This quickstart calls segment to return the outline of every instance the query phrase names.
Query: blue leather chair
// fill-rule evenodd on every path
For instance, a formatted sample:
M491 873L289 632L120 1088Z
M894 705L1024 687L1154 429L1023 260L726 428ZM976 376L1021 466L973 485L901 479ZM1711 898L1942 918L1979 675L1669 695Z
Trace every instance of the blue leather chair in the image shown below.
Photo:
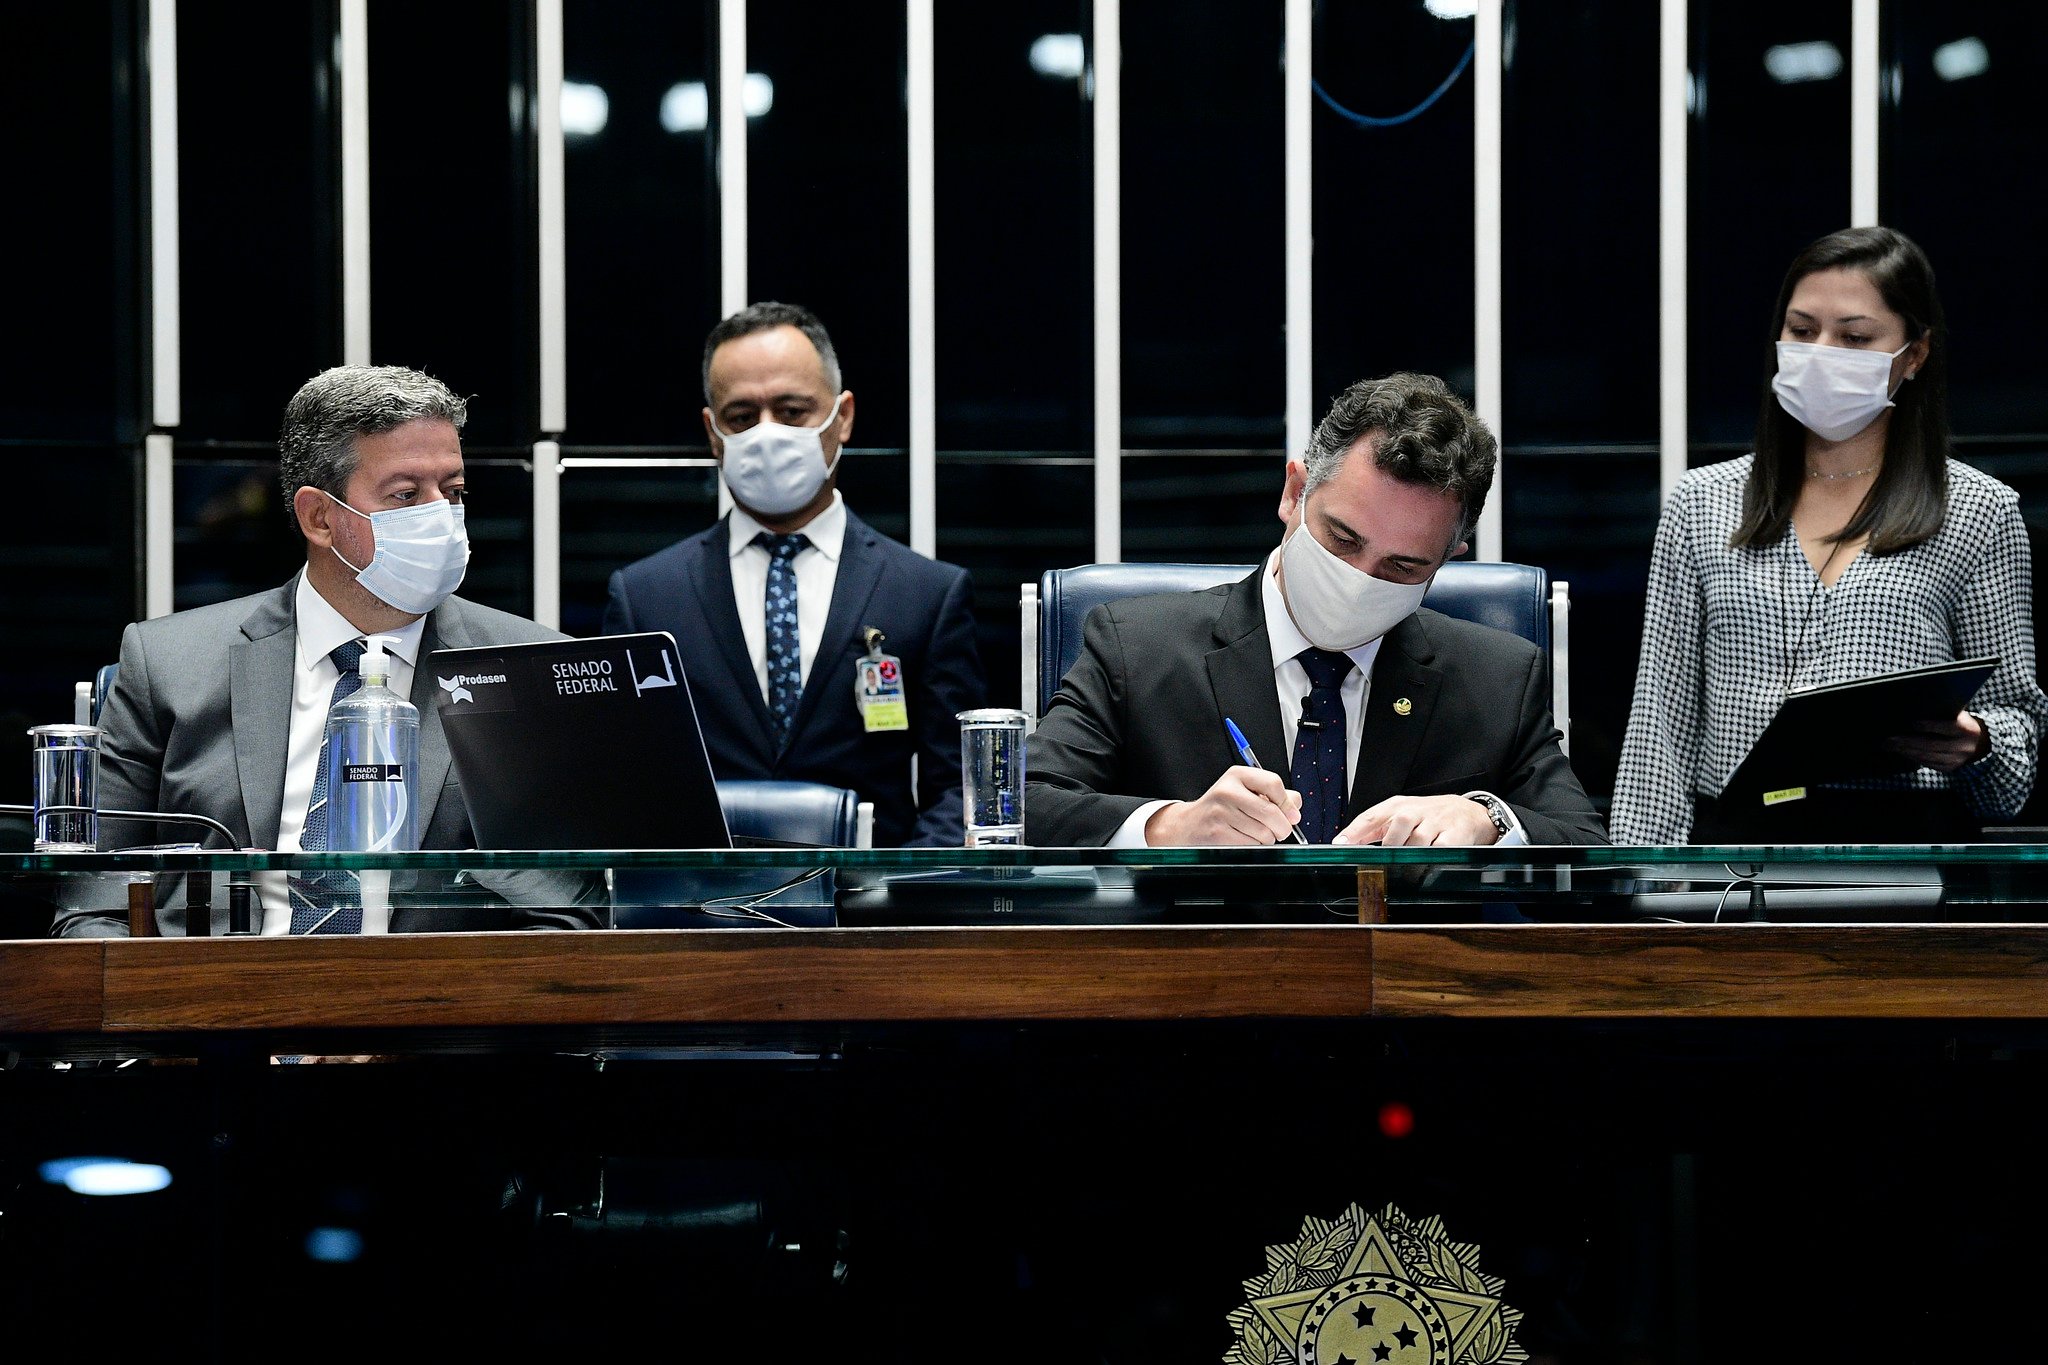
M1169 563L1093 564L1046 572L1037 585L1024 585L1023 636L1025 664L1024 695L1040 716L1048 707L1061 679L1080 655L1086 614L1100 604L1153 593L1197 591L1242 579L1254 566ZM1555 721L1569 748L1568 625L1568 584L1550 582L1546 571L1536 566L1496 562L1451 561L1442 566L1423 604L1435 611L1517 634L1539 646L1549 663Z
M97 669L90 693L89 716L83 723L98 726L105 702L118 675L119 663L110 663Z
M717 783L718 797L730 832L734 837L842 847L857 847L859 815L857 797L853 790L804 781L722 780Z
M618 928L767 926L769 922L735 910L723 914L690 908L715 897L727 900L765 896L758 909L791 925L829 926L832 922L834 884L830 874L775 896L774 888L801 874L802 868L786 868L744 873L619 868L613 874L613 925ZM734 839L759 839L842 847L862 846L860 805L853 790L800 781L735 780L717 782L721 806Z

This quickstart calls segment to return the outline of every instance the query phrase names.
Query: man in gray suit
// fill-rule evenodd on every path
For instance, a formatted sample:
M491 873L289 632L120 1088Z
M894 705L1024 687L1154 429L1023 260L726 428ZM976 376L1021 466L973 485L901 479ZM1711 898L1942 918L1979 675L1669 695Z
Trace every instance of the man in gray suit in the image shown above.
M437 712L431 670L416 667L436 649L566 638L540 624L454 597L470 553L463 518L464 468L459 436L467 403L434 377L397 367L339 367L308 380L287 406L279 439L282 489L307 551L306 568L276 590L128 626L122 639L119 673L102 712L101 807L208 815L230 829L238 846L288 851L325 847L325 813L312 796L326 716L369 635L390 636L390 688L408 695L420 711L419 825L423 849L473 848L475 841ZM306 932L327 908L274 878L259 879L263 933ZM518 927L579 927L598 923L598 910L563 903L591 896L581 882L559 895L538 895L555 909L514 908L509 922ZM360 899L359 913L343 913L320 925L320 932L404 931L408 913ZM125 923L102 913L59 914L56 934L96 936L126 933ZM149 829L105 821L104 843L114 848L143 841ZM182 905L168 899L158 909L165 933L183 933ZM502 905L480 922L469 927L508 923ZM458 927L447 918L428 916L434 927Z

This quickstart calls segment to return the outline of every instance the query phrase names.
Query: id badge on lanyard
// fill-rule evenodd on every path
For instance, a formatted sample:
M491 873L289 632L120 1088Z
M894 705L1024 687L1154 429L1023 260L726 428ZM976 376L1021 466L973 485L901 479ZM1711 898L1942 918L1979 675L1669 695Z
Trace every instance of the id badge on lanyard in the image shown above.
M867 626L863 632L867 647L867 653L856 659L855 696L866 733L904 731L909 729L904 677L901 660L880 650L886 638L882 631Z

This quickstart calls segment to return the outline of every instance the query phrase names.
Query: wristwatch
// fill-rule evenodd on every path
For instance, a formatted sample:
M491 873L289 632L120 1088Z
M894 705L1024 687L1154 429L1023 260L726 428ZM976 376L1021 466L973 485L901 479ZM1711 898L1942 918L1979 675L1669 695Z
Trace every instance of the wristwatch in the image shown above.
M1482 806L1486 811L1495 829L1497 839L1506 838L1513 826L1512 816L1507 804L1499 798L1487 792L1465 793L1466 798Z

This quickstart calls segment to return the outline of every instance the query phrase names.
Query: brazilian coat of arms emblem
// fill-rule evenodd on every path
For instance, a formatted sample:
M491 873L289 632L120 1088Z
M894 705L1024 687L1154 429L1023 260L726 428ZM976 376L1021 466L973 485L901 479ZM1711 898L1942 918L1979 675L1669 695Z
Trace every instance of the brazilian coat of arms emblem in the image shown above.
M1266 1248L1266 1272L1243 1282L1249 1301L1229 1314L1237 1339L1224 1358L1225 1365L1516 1365L1528 1358L1513 1336L1522 1314L1501 1302L1502 1279L1480 1272L1478 1247L1451 1241L1440 1218L1412 1219L1391 1203L1374 1216L1355 1203L1334 1221L1308 1216L1295 1243Z

